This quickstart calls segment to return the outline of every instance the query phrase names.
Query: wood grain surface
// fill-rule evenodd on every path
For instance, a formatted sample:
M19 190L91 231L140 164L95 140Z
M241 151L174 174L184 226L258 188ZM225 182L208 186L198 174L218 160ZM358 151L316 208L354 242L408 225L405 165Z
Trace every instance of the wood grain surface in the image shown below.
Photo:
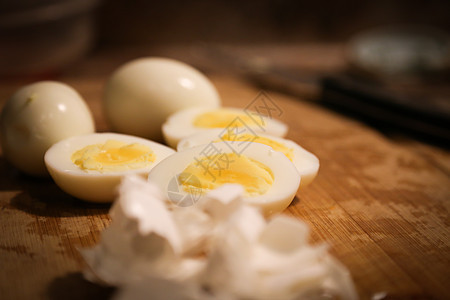
M387 137L363 124L309 102L268 91L268 95L281 109L280 119L290 125L288 137L318 156L321 163L319 174L312 184L299 192L285 213L304 220L311 226L311 243L329 243L331 253L349 268L361 299L450 299L450 220L449 216L450 196L450 156L448 151L407 139L395 139ZM84 265L77 249L93 246L98 240L100 233L109 224L108 205L86 203L66 195L49 179L37 179L21 174L0 157L0 299L109 299L112 289L95 285L84 280L81 274ZM129 59L147 53L130 51L126 54L100 55L90 57L71 71L55 78L75 87L86 100L94 115L98 131L108 130L101 108L102 89L108 74L121 63ZM254 100L260 91L238 76L210 74L226 106L245 107ZM16 80L0 83L0 104L2 107L10 94L27 80ZM337 56L335 50L325 47L319 54L326 56L326 49L330 51L328 58ZM302 48L303 53L320 62L314 51Z

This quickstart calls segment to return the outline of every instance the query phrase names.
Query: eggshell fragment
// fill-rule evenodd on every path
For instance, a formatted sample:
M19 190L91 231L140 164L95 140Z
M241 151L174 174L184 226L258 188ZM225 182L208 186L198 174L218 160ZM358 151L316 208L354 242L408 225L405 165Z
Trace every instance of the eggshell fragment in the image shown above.
M264 300L319 299L323 294L332 295L342 299L358 299L354 286L347 269L327 253L327 247L323 245L313 246L307 243L309 230L307 225L296 219L280 215L266 221L258 209L247 204L238 193L241 188L236 185L224 185L215 190L191 207L173 206L151 182L145 182L141 177L126 177L120 189L120 195L112 209L112 222L109 228L103 232L100 243L92 249L81 251L89 267L85 274L92 280L101 281L120 287L115 299L147 299L149 295L156 299L205 299L247 299ZM182 244L197 246L197 251L177 251ZM201 230L195 235L192 230L202 223L207 224L207 230ZM192 224L188 224L189 216L195 216ZM184 232L185 226L192 227ZM185 233L185 243L181 242Z
M241 201L241 197L244 191L241 185L231 184L226 184L214 190L213 190L208 193L206 198L201 199L198 204L198 207L205 211L210 215L216 220L221 220L227 218L232 213L238 209L242 205Z
M192 277L202 269L203 260L186 257L182 257L183 251L183 239L180 228L157 188L135 175L129 175L124 180L119 190L119 197L111 209L112 224L102 233L102 243L93 248L83 250L82 255L90 267L87 271L87 278L97 278L109 284L123 284L147 277L154 278L162 277L169 279L183 280Z
M215 237L215 246L211 252L209 261L201 279L203 283L207 285L211 294L226 295L231 299L314 299L324 293L344 297L343 299L357 299L357 294L346 270L342 265L338 267L331 261L325 247L308 245L306 225L298 221L285 216L276 216L265 225L256 237L252 235L250 239L241 234L240 226L230 226L219 232ZM282 246L279 245L280 239L274 238L273 233L276 232L283 237ZM267 240L267 235L273 236ZM282 235L285 230L288 234ZM252 226L248 223L245 227Z

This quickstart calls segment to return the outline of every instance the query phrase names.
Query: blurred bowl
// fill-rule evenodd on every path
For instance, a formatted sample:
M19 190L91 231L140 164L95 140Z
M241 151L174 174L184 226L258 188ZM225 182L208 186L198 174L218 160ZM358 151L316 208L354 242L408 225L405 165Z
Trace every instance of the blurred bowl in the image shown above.
M100 0L17 0L13 1L3 1L0 5L0 77L39 76L60 71L83 56L92 47L94 40L93 13Z
M352 38L348 46L348 55L351 66L356 69L367 74L374 76L380 79L403 79L418 78L433 74L433 75L447 73L450 68L450 40L448 35L436 28L424 26L394 26L375 29L363 32Z

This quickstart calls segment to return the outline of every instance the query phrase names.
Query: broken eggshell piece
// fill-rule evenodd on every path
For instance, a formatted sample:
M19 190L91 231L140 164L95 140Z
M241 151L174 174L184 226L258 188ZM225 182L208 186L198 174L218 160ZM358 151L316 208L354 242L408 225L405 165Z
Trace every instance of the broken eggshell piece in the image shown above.
M279 215L267 222L258 209L246 204L242 197L243 189L238 185L224 185L210 193L195 205L188 207L173 206L153 184L135 176L127 176L120 187L120 195L111 210L112 223L102 234L100 243L92 249L82 250L82 255L90 268L86 272L87 278L119 287L116 299L145 299L151 294L156 300L172 294L182 299L300 299L321 296L324 292L344 299L358 299L347 269L331 257L324 245L314 246L308 244L308 226L299 220ZM177 287L176 293L167 290L168 286Z
M187 278L191 278L203 268L204 260L187 257L183 254L194 243L186 242L186 237L192 237L189 230L198 231L203 235L210 227L208 218L203 218L200 211L196 220L186 209L185 213L191 217L190 225L187 229L179 226L160 191L156 187L135 175L125 177L119 188L119 196L112 207L110 213L113 222L102 234L102 242L95 247L83 250L82 255L91 269L85 273L88 278L94 278L110 285L119 285L140 280L147 277L162 277L173 280L181 281ZM178 215L179 220L183 220L182 216Z

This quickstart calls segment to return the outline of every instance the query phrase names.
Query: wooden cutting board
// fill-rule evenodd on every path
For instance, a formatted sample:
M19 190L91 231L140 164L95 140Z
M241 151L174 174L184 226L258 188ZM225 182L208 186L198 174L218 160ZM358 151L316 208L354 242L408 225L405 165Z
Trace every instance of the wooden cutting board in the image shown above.
M288 137L318 156L321 163L319 174L312 184L299 192L285 213L303 220L311 226L311 243L329 243L331 252L350 270L361 299L450 299L450 261L449 215L450 197L450 156L448 152L417 143L395 141L386 137L362 124L312 104L279 94L268 92L268 96L279 106L281 112L279 118L290 125ZM85 203L66 195L49 179L35 179L19 173L0 155L0 299L108 299L113 290L89 283L82 278L81 272L84 266L77 249L93 246L99 239L100 232L109 225L108 206ZM260 92L238 78L216 76L212 77L226 106L247 107ZM101 109L101 96L104 77L74 77L62 78L83 95L93 112L99 131L108 131ZM1 107L17 86L0 84Z

